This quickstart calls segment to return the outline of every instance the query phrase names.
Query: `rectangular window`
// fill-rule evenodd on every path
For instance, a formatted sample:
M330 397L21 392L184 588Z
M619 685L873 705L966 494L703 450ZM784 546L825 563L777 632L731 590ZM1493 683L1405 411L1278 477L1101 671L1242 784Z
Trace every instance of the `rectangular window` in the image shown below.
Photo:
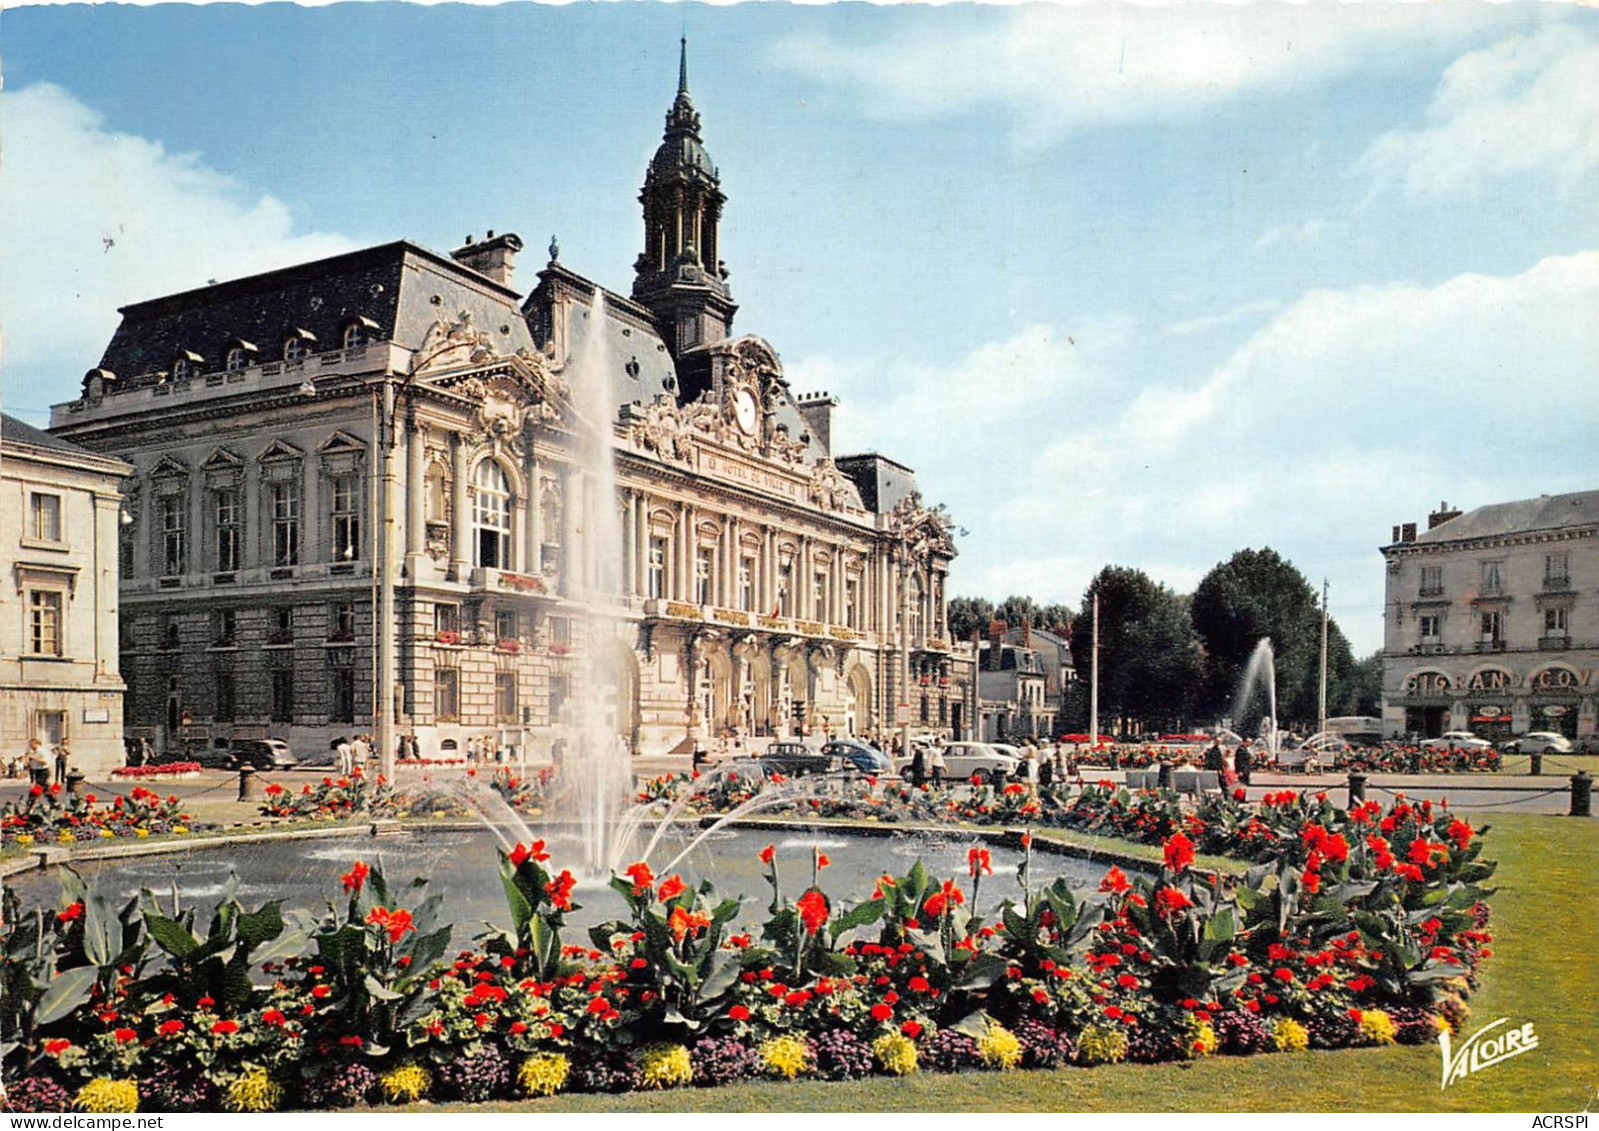
M224 610L213 611L213 645L218 646L230 646L236 644L236 614L234 610Z
M459 606L452 604L441 604L434 605L435 635L441 637L453 634L458 637L460 624Z
M495 709L497 721L504 723L513 723L517 721L518 711L517 683L515 672L497 672L495 678Z
M1486 561L1481 564L1481 591L1485 594L1491 594L1500 593L1502 586L1502 563L1498 561Z
M514 611L498 611L495 615L496 637L501 640L515 640L519 638L520 632L519 615Z
M755 571L755 559L751 557L741 557L738 572L738 608L749 613L755 611L754 577Z
M356 476L339 476L332 479L331 500L331 511L333 538L333 553L335 561L353 561L360 557L359 505L358 482Z
M459 674L457 670L445 668L435 671L435 716L438 721L457 721L459 717Z
M234 572L240 567L239 493L234 488L216 491L214 498L215 506L216 549L215 570L222 572Z
M163 496L160 502L162 527L162 573L167 576L177 576L186 572L187 530L187 497L182 495Z
M61 498L57 495L34 492L31 496L30 511L31 517L29 534L33 539L49 542L62 542Z
M844 622L847 627L854 628L860 628L858 623L859 593L860 584L857 578L851 577L846 579L845 588Z
M552 644L564 647L569 647L571 643L571 619L567 617L550 617L550 635Z
M1569 622L1569 610L1563 607L1558 608L1549 608L1544 610L1544 623L1545 635L1567 635Z
M270 721L293 723L294 709L294 673L292 669L275 669L271 673L271 688Z
M332 606L331 628L330 639L343 642L353 641L355 637L355 605L351 602L341 602Z
M283 606L272 610L268 643L273 644L285 644L292 643L293 637L293 609L289 606Z
M234 717L236 708L234 674L228 670L218 670L215 674L215 697L213 717L214 721L231 721Z
M697 548L695 563L695 584L694 597L695 603L701 606L711 604L711 590L713 549L706 547Z
M63 594L59 591L45 590L32 590L30 594L30 650L33 655L56 656L62 655Z
M650 538L649 545L648 572L647 586L648 596L655 599L663 599L666 595L666 566L668 547L668 540L664 537L655 536Z
M1481 638L1483 643L1502 643L1502 613L1497 611L1482 612L1480 620L1481 628Z
M1436 614L1424 614L1419 617L1419 623L1420 635L1423 641L1434 641L1440 636L1440 616Z
M329 722L353 723L355 714L355 691L354 650L347 648L332 648L327 652L329 691Z
M1422 566L1421 571L1420 596L1433 596L1442 594L1443 590L1441 566Z
M271 484L271 495L274 565L281 567L297 565L299 561L300 549L299 509L300 501L298 484L293 482L280 482Z
M1570 579L1569 568L1569 556L1566 551L1546 555L1545 562L1545 576L1544 580L1547 587L1563 587L1568 584Z

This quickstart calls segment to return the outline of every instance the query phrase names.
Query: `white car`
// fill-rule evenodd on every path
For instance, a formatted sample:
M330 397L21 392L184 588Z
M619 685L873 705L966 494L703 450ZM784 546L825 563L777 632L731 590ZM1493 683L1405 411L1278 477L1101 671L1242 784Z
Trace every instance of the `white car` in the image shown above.
M1529 732L1502 745L1501 750L1512 753L1536 753L1543 754L1558 753L1563 754L1572 752L1573 746L1571 740L1560 734L1553 732Z
M1015 774L1019 760L991 744L972 742L954 742L944 746L944 776L946 780L966 779L979 772L986 776L997 768L1007 777ZM903 758L897 766L902 777L909 774L912 758ZM924 765L929 776L931 775L931 753L924 755Z
M1491 747L1492 743L1469 732L1446 732L1438 737L1424 740L1420 745L1427 749L1482 749Z

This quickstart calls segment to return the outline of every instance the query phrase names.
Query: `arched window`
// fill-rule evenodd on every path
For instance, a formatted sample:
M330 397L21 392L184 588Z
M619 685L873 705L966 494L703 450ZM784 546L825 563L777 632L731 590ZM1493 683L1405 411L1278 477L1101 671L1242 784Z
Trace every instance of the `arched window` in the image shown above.
M909 634L913 645L922 639L924 630L923 589L919 578L912 577L907 592L907 599L909 618Z
M368 332L363 322L356 320L346 326L343 336L343 349L356 349L364 347L368 344Z
M246 350L238 346L234 346L227 351L225 367L228 372L239 372L248 367L249 362Z
M474 476L475 495L474 506L474 521L476 529L477 565L486 568L511 569L511 500L509 484L503 469L492 459L486 459L479 464Z
M194 374L194 364L187 355L181 355L173 361L171 376L174 381L189 380Z
M285 362L295 362L302 361L309 353L309 344L303 337L296 335L289 338L284 342L283 357Z

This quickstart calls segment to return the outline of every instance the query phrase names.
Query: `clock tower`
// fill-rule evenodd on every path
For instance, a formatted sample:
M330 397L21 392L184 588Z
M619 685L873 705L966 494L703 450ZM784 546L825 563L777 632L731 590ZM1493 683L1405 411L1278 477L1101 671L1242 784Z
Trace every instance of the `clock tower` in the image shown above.
M632 297L653 312L673 357L728 337L736 308L726 282L728 272L720 259L719 227L724 199L718 174L701 139L699 114L693 107L687 87L686 38L681 43L679 82L675 101L667 114L664 138L651 161L639 199L643 207L645 234L644 252L636 260Z

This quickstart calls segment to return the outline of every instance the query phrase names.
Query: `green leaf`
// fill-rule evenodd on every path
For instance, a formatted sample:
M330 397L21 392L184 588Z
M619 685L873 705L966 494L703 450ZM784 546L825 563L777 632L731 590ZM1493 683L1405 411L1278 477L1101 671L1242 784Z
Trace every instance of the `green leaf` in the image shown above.
M736 984L740 970L738 961L732 954L720 953L714 959L710 970L702 982L700 988L700 997L702 1001L712 1000L724 994Z
M251 912L240 915L237 926L238 940L244 947L251 949L276 938L285 930L285 924L281 911L281 900L274 900Z
M968 1014L949 1028L957 1032L979 1041L985 1038L989 1031L990 1024L988 1015L982 1011L977 1011Z
M98 974L98 969L93 966L83 966L60 972L50 982L40 1000L35 1016L36 1025L46 1025L63 1017L85 1002Z
M401 1000L403 996L383 986L371 973L364 975L363 983L367 991L374 999L389 1002Z
M180 960L187 959L197 950L200 944L191 931L177 921L146 908L144 914L145 922L150 935L165 952Z

